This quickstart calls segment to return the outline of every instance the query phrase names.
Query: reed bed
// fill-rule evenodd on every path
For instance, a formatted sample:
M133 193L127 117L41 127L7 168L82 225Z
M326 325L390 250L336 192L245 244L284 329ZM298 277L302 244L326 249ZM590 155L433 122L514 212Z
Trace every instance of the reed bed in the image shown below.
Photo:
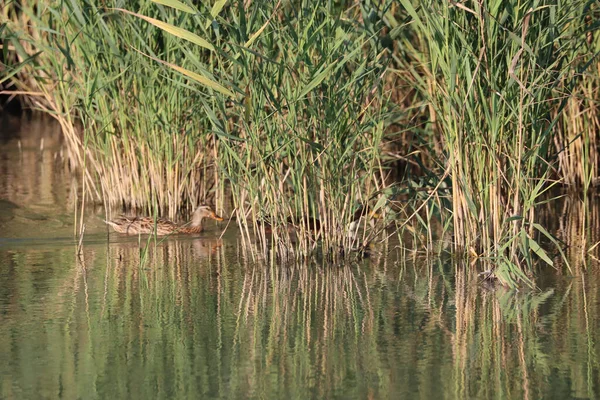
M86 173L87 193L90 199L112 205L122 205L146 211L152 210L173 217L181 209L191 210L200 200L209 197L207 193L214 185L214 141L206 126L207 119L197 115L198 93L187 85L186 79L160 68L153 70L153 61L133 49L154 57L165 48L171 51L160 55L163 59L186 66L194 61L181 55L177 44L166 35L154 35L154 30L145 23L126 17L120 13L87 3L71 2L65 6L22 2L16 23L8 25L5 42L17 61L26 64L22 68L26 76L39 78L16 81L19 92L28 93L30 106L49 113L58 119L74 153L72 164ZM166 20L165 10L149 5L141 11ZM49 31L40 31L39 27L47 27ZM55 20L55 15L61 15L63 19Z
M532 276L532 256L552 265L552 261L538 243L540 236L552 240L552 236L536 221L536 206L548 197L543 195L568 171L566 165L582 165L579 172L571 174L568 182L590 180L592 171L586 166L590 157L595 158L595 146L588 146L582 151L581 141L570 150L574 156L563 155L564 170L558 170L551 161L557 154L552 144L559 143L556 126L559 121L570 123L569 114L565 115L565 105L574 101L573 81L580 78L590 65L597 65L592 53L581 51L581 39L588 29L584 13L589 10L585 2L565 3L543 6L534 1L509 3L497 1L452 5L431 1L412 2L401 1L412 34L400 35L399 45L407 49L407 58L395 60L404 72L399 75L411 82L430 106L426 111L442 139L452 182L452 218L455 248L486 256L495 267L495 274L505 282L528 281L527 275ZM390 19L391 28L399 28L401 23ZM572 137L569 129L562 137Z
M27 1L3 9L3 50L15 73L13 81L20 92L29 93L29 102L58 118L75 154L74 165L83 169L88 195L102 201L173 216L208 200L222 209L229 202L247 243L259 238L264 248L301 257L319 252L342 255L365 247L378 238L411 236L431 249L435 236L446 234L457 252L477 257L504 283L532 282L534 263L555 264L548 250L560 245L538 221L535 207L551 198L550 189L559 183L585 191L597 182L597 148L598 121L594 94L598 84L597 5L582 1L541 4L535 1L445 3L427 0L376 1L363 4L302 2L195 4L173 0L101 4L69 2L64 5L39 5ZM359 207L368 207L363 221L377 215L375 227L363 223L361 229L349 229ZM266 225L274 234L266 236Z

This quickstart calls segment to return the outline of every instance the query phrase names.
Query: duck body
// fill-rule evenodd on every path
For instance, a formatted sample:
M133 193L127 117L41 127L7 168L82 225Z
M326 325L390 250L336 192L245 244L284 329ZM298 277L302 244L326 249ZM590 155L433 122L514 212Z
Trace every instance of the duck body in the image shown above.
M116 232L130 235L151 234L155 234L158 236L163 236L171 234L192 234L199 233L203 231L202 223L204 218L210 218L221 222L223 218L219 216L208 206L199 206L193 214L191 223L181 226L167 219L160 218L155 220L153 217L134 217L124 216L105 222L113 228Z

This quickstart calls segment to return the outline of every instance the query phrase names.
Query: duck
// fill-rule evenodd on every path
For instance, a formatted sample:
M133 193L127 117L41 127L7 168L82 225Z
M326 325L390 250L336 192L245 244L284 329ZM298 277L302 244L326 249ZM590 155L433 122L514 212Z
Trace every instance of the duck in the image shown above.
M197 207L192 216L192 220L187 224L183 225L179 225L167 219L160 218L155 220L153 217L135 217L123 216L116 219L103 221L113 228L116 232L131 235L150 234L154 234L161 236L172 234L193 234L203 232L203 227L202 223L205 218L210 218L217 221L223 221L223 218L217 215L210 206L204 205Z

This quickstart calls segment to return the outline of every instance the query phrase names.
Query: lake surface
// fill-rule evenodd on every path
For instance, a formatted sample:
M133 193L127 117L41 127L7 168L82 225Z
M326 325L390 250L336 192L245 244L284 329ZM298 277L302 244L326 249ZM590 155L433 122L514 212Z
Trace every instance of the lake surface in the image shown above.
M597 252L589 255L571 245L569 252L572 274L565 268L543 274L538 281L541 290L517 292L485 288L466 266L448 257L417 257L391 242L371 258L339 266L321 260L302 264L255 260L232 228L219 240L224 224L211 223L202 235L150 242L107 232L102 208L86 207L86 232L80 253L77 245L75 216L81 196L77 177L65 169L64 150L58 127L48 119L3 117L0 124L0 349L0 399L182 399L193 398L436 399L440 398L591 399L600 397L600 372L598 358L600 297ZM581 217L556 220L563 239L572 245L582 238ZM554 215L566 215L561 208Z

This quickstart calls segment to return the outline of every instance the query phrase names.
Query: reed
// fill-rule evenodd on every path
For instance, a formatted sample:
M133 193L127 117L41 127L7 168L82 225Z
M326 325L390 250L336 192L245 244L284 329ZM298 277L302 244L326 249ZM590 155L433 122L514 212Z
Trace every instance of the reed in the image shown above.
M377 200L369 202L385 184L380 149L384 132L385 100L381 98L381 53L371 46L365 34L343 20L357 18L354 14L336 15L332 7L324 8L308 3L298 14L277 7L267 14L276 18L259 17L262 12L257 9L247 16L255 25L248 28L253 32L269 24L250 52L240 52L238 58L240 73L246 95L233 129L221 131L220 136L236 134L238 140L221 141L220 160L231 182L233 202L240 215L253 217L240 219L243 232L260 231L260 225L246 225L253 221L268 220L275 232L274 239L277 246L287 247L291 239L286 225L293 219L300 250L306 253L315 248L319 238L325 248L352 248L363 245L358 235L352 236L348 229L356 209L362 205L374 207ZM314 236L310 233L317 219L322 231Z
M440 2L402 0L404 17L411 21L409 32L398 35L398 45L407 49L408 59L395 59L399 66L410 73L398 74L409 80L431 106L428 117L440 135L452 181L452 216L455 248L488 257L497 276L505 282L528 281L527 275L532 276L532 257L553 263L537 242L541 236L553 240L546 230L536 223L535 208L555 181L551 163L555 124L564 117L562 103L572 98L572 92L567 90L576 67L594 59L588 51L583 62L575 57L586 2L559 3L551 7L539 6L535 1L509 2L492 1L481 3L448 5ZM399 29L399 22L392 21L391 28Z
M198 91L187 85L186 79L166 68L155 65L152 60L133 49L185 66L198 61L182 55L178 44L167 35L157 34L147 23L90 3L44 4L22 2L17 18L7 24L13 35L7 38L17 61L30 60L32 55L37 54L22 70L22 75L31 78L17 81L21 92L31 94L28 98L32 105L49 113L58 119L73 152L72 166L84 170L88 198L114 205L121 204L146 210L152 209L172 217L182 208L190 210L202 200L212 196L208 193L214 185L214 141L211 134L206 132L207 118L197 113ZM146 5L140 11L168 20L165 8Z
M370 240L348 230L354 215L361 206L377 207L369 202L376 192L386 184L379 151L384 129L385 98L380 97L383 53L370 46L365 34L343 20L332 7L324 8L308 3L297 12L274 3L266 14L264 7L226 8L220 16L226 21L242 19L244 24L223 25L229 34L229 41L222 44L210 68L198 66L200 73L160 60L155 60L194 79L212 93L211 99L200 99L204 117L210 122L215 141L216 161L228 181L239 224L247 239L252 240L250 232L259 233L266 246L263 224L266 220L275 231L275 248L284 253L294 238L298 239L298 254L307 255L318 247L329 250L363 248ZM178 38L194 41L190 51L198 50L194 45L214 51L219 40L205 31L211 40L199 39L190 31L177 26L150 21ZM206 70L219 70L218 76L230 79L218 81ZM296 231L291 236L286 224L292 220ZM184 6L172 1L164 2L184 10ZM315 223L321 227L319 232L309 232ZM138 19L149 20L143 14L133 13ZM223 94L233 96L233 101L229 104ZM119 10L128 16L132 12Z
M535 208L550 198L550 188L558 182L586 190L597 181L596 138L599 126L593 93L598 84L598 41L595 37L597 6L580 1L540 5L535 0L447 3L430 0L375 1L363 4L269 3L194 4L172 0L141 3L106 3L101 7L87 2L37 6L27 0L4 10L6 39L19 76L20 91L29 93L31 102L59 119L75 155L73 164L83 169L88 194L109 204L121 204L168 216L214 198L220 212L226 202L226 189L246 243L258 236L263 246L300 256L320 251L339 255L364 248L377 237L413 235L412 242L431 249L439 232L450 232L454 250L475 255L505 283L531 282L534 262L554 263L542 241L558 247L558 243L538 221ZM384 215L377 228L349 232L354 213L362 205ZM271 238L264 233L265 221L275 230ZM317 218L322 229L316 235L310 231ZM288 221L294 221L294 233L289 232Z

